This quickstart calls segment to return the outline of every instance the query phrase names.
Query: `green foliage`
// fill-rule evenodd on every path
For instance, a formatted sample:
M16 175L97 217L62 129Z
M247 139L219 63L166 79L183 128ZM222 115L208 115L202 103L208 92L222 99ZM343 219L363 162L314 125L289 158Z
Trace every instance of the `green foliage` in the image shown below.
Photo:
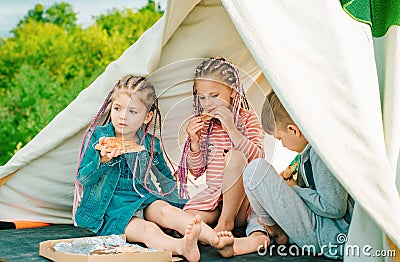
M65 29L71 29L76 27L77 18L71 5L62 1L61 3L56 3L45 11L42 4L37 4L33 9L29 10L27 15L21 20L17 27L22 27L26 24L33 21L53 24Z
M6 90L4 94L0 96L0 103L2 106L0 113L0 133L3 138L3 148L9 148L5 157L9 158L19 149L33 138L40 130L44 128L55 115L66 107L70 101L74 99L82 89L89 85L95 79L81 77L69 83L67 87L68 92L59 92L63 90L60 82L54 81L47 68L43 67L36 69L32 66L28 65L23 65L20 70L11 86L10 90Z
M11 157L16 149L31 140L36 133L45 125L50 117L54 116L54 108L56 104L52 101L60 87L58 83L54 82L51 78L47 69L43 68L36 70L31 66L24 65L16 76L16 80L10 85L10 89L6 91L4 96L1 96L0 101L2 108L0 112L0 135L10 139L2 139L4 147L12 150L7 152L7 157ZM11 139L19 137L16 140Z
M35 5L35 6L33 9L29 10L27 15L24 18L19 24L20 26L20 24L28 22L30 20L39 21L37 22L44 21L43 16L44 12L44 8L42 4L38 3L40 4Z
M149 5L139 10L139 12L135 12L131 9L124 9L122 10L114 9L107 14L99 15L101 16L96 17L96 25L105 30L110 35L118 35L125 38L124 41L130 42L134 42L142 35L144 31L155 23L162 15L160 12L156 12L154 8L154 2L150 1Z
M52 6L48 9L47 10L44 17L44 21L50 23L57 25L62 28L69 29L74 28L76 25L77 19L76 15L73 10L71 5L67 3L63 2L59 3L57 3Z
M0 165L4 164L15 152L25 145L77 96L80 91L96 79L110 62L115 60L146 30L151 26L162 16L162 12L156 12L152 2L147 6L136 12L126 8L122 10L114 9L108 13L97 17L95 23L87 28L83 28L76 24L76 16L70 4L63 3L53 5L47 9L39 4L26 15L12 32L14 36L6 39L0 39L0 140L4 142L0 155Z

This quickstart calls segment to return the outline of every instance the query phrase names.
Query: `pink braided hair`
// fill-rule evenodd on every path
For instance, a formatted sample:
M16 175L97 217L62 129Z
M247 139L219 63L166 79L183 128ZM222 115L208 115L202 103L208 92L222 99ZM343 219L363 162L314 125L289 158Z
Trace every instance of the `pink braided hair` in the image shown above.
M77 226L74 218L83 194L84 187L79 183L78 176L79 169L82 159L86 152L89 145L88 144L97 126L100 125L101 119L105 119L102 125L110 122L110 110L105 118L104 117L106 110L112 103L116 95L118 90L125 89L137 92L147 92L147 97L141 98L142 102L148 107L148 112L155 111L155 115L153 118L154 124L150 149L150 159L146 171L144 181L146 181L149 177L151 167L154 154L154 143L157 127L157 122L159 123L160 131L160 138L162 147L165 153L164 144L162 138L162 133L161 131L162 127L161 114L158 105L158 100L156 96L154 87L142 77L137 77L129 75L117 81L113 88L109 93L100 109L91 122L84 134L80 150L74 187L73 217L75 226ZM150 192L162 195L167 195L173 192L176 187L176 184L169 192L163 193L149 189L146 182L144 184L145 189ZM144 134L138 145L142 145L151 125L151 121L146 124ZM138 158L136 157L132 174L133 174L133 179L135 176ZM135 179L133 181L133 187L137 193L141 195L137 190L135 186ZM173 166L172 162L166 153L165 154L171 166Z
M232 103L235 126L238 126L240 108L250 109L243 87L240 82L239 72L234 65L223 57L213 57L207 60L204 60L196 67L194 80L201 79L215 81L222 83L236 90L237 91ZM180 162L178 166L178 180L180 185L179 192L180 197L189 198L187 187L188 174L187 159L190 146L190 139L188 138L185 143ZM207 149L213 124L215 123L215 119L212 119L209 124L205 141L201 146L201 150L205 163L200 172L204 172L207 167ZM203 110L200 105L199 99L197 95L197 91L194 82L193 87L193 110L192 115L195 116L199 115Z
M94 132L94 129L89 135L89 132L91 129L99 124L108 106L111 102L111 97L114 91L114 87L108 94L102 106L89 125L84 134L80 149L78 163L75 175L76 175L76 177L74 185L74 197L72 215L74 221L74 225L77 226L77 225L74 218L78 207L82 197L84 188L79 182L78 177L78 173L81 162L83 157L87 150L88 146L87 144L85 147L85 141L90 141L91 138Z

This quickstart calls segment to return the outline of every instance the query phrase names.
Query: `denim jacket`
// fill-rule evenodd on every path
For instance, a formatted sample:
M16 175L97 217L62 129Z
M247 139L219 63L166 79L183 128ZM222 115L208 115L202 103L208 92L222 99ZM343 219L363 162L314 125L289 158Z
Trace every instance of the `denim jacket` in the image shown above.
M334 258L339 258L343 256L343 249L351 218L353 206L353 202L347 191L343 187L313 149L309 143L300 155L300 162L298 174L298 186L293 186L293 190L299 195L316 216L316 229L319 245L325 257ZM307 168L305 162L310 161L311 167Z
M81 227L87 228L95 232L99 230L103 223L103 217L110 202L119 179L120 171L121 156L114 158L108 162L100 163L100 156L99 151L94 148L101 137L115 137L113 125L110 123L104 126L100 126L95 128L94 132L89 132L88 137L92 134L90 141L85 141L85 146L87 149L81 161L78 173L78 179L80 183L84 188L82 200L75 215L75 222ZM151 169L163 193L173 192L165 196L165 200L171 204L182 208L187 200L178 198L178 192L175 179L164 158L160 145L159 139L154 138L154 152ZM139 175L135 175L139 178L140 183L135 179L138 191L144 195L149 194L145 188L139 184L143 182L150 158L150 151L152 135L147 134L143 142L143 146L147 149L137 153L129 153L123 155L133 158L137 154ZM151 190L158 191L151 179L150 174L146 183ZM139 142L143 137L143 132L138 130Z

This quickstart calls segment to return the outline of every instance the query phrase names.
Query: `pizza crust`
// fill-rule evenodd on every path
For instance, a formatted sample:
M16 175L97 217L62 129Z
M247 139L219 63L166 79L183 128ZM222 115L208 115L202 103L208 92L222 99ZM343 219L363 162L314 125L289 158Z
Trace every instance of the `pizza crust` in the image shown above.
M282 176L285 180L289 180L289 179L293 178L293 176L296 172L296 168L298 164L298 161L296 161L293 165L289 165L283 172Z
M204 122L208 121L214 118L214 115L210 113L203 113L199 115L201 117L201 121Z
M112 151L112 150L116 148L121 150L121 153L139 152L145 150L144 146L138 144L125 138L119 137L105 137L100 144L100 141L95 147L95 149L100 150L102 150L103 146L106 146L106 152L108 153Z

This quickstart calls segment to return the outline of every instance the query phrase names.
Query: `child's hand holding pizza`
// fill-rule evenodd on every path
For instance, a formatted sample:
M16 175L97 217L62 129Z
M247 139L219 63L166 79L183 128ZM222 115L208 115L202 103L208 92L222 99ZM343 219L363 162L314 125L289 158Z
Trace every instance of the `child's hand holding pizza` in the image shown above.
M97 149L100 149L100 161L101 163L110 161L113 158L118 156L122 154L121 149L116 147L114 148L108 148L104 141L105 139L105 137L101 137L99 140L99 144L97 144L101 146L96 146Z
M280 173L280 175L289 186L292 187L297 184L296 180L292 177L297 173L296 167L297 169L298 162L296 161L293 165L289 165L285 170Z
M119 137L102 137L99 139L99 143L95 146L95 149L100 150L101 162L107 162L111 160L113 158L125 153L138 152L145 150L144 146L138 144L125 138Z
M188 126L186 127L186 131L189 137L191 145L190 146L191 150L194 152L200 150L200 143L199 145L200 139L200 134L201 130L203 127L202 117L200 116L196 117L193 117L189 122Z
M217 106L213 111L215 118L219 119L222 124L223 129L230 134L232 130L235 130L236 128L234 121L234 117L232 111L226 106Z

